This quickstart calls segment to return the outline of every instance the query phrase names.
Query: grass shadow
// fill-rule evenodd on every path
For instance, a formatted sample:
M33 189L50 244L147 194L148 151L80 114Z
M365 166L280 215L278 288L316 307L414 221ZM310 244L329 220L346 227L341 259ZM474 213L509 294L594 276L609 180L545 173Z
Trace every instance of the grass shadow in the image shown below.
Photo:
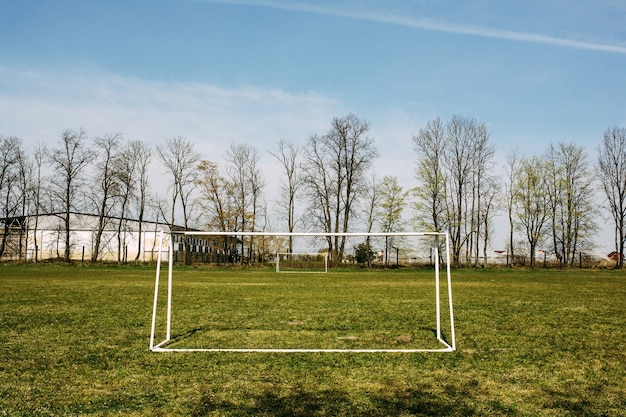
M275 388L271 388L261 393L249 396L245 401L238 402L230 399L218 399L214 394L205 394L191 408L189 415L199 417L213 415L231 415L288 417L341 416L372 417L427 416L464 416L479 415L471 405L471 399L466 392L451 390L456 393L450 397L449 392L433 393L432 387L423 389L401 390L392 389L387 392L367 395L366 399L355 399L348 391L336 390L309 391L298 389L282 392Z

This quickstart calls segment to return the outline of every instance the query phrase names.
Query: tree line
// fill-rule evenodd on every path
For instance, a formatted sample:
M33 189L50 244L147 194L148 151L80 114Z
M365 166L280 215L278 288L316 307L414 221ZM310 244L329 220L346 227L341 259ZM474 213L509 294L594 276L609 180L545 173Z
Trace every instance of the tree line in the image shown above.
M513 262L528 258L528 263L534 267L538 248L550 251L562 266L571 266L582 252L591 249L601 207L611 216L615 232L615 252L622 254L626 237L626 129L615 127L605 130L595 162L590 160L581 146L571 143L552 144L541 154L526 156L512 149L503 165L498 167L488 125L469 117L455 115L448 120L437 118L426 123L411 139L415 158L413 186L405 189L394 175L376 176L375 163L378 152L367 121L353 114L334 118L326 132L313 134L302 144L279 138L266 153L244 142L232 142L220 161L206 159L186 137L172 137L155 146L140 140L127 140L120 134L106 134L90 140L83 129L63 131L54 146L39 145L29 153L19 138L0 136L0 219L4 230L0 242L0 257L4 254L8 238L17 218L57 215L63 226L65 259L69 261L73 213L85 213L97 217L91 259L98 260L104 231L118 228L118 241L125 220L136 220L140 231L146 221L161 222L172 227L230 232L267 231L310 231L340 233L356 231L392 233L413 230L449 233L453 264L485 265L497 215L508 219L508 255ZM279 192L274 201L267 202L267 180L260 161L269 157L279 169ZM344 236L329 236L324 243L332 260L341 260L355 251ZM239 239L239 252L260 258L262 244L252 239ZM359 261L370 262L372 244L368 238L358 246ZM155 180L149 177L155 166L166 173ZM384 241L385 257L395 244L390 237ZM294 243L289 237L286 250L292 252ZM118 242L118 259L122 259L122 241ZM621 268L623 257L616 257Z

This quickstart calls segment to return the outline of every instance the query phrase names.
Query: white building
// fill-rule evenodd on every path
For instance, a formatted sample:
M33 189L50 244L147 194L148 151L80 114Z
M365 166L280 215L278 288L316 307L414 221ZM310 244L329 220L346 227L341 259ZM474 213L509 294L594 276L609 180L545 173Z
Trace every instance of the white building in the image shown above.
M17 260L38 261L63 258L65 251L65 228L63 220L59 215L48 215L15 217L8 219L0 219L0 225L3 225L4 232L0 237L3 243L3 252L0 260ZM169 232L169 225L143 220L140 234L139 221L127 219L106 218L106 225L102 233L97 257L97 261L114 261L127 262L131 261L149 262L156 259L157 238L160 231ZM76 213L71 215L70 252L70 260L90 261L96 245L98 216Z

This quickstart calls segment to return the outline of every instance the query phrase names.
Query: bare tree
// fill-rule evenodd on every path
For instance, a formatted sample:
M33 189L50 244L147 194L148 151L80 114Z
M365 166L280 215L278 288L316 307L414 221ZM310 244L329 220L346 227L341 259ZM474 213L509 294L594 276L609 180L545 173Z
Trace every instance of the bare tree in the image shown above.
M225 157L227 164L226 170L229 181L233 186L234 190L237 217L236 226L236 231L247 231L249 221L251 217L251 201L250 197L251 193L250 186L247 180L247 167L250 149L245 143L231 143L230 149L226 152ZM243 252L243 238L242 240L242 254Z
M477 265L480 257L481 239L483 240L483 250L487 244L488 230L483 230L483 226L489 224L484 221L487 217L486 212L492 208L492 203L487 208L487 200L492 197L490 188L496 180L494 176L490 174L493 167L493 158L495 153L495 149L489 142L490 136L487 127L484 123L477 123L474 129L473 138L473 155L474 163L472 171L470 212L469 229L474 238L470 240L468 253L473 254L474 260L474 265Z
M598 150L598 157L597 166L602 188L607 199L608 210L612 217L614 225L614 237L615 251L617 252L616 263L619 268L623 267L624 248L626 241L626 128L613 127L606 130Z
M489 135L486 125L473 119L459 116L453 116L446 126L446 144L443 161L447 173L446 210L447 225L450 236L452 254L454 263L459 264L463 247L468 258L476 253L471 247L479 245L471 238L480 232L480 218L482 211L480 196L481 185L487 180L486 174L494 152L493 148L489 143Z
M169 221L170 227L173 227L176 221L176 217L175 212L177 204L180 203L183 211L183 224L184 228L189 228L189 215L190 197L193 190L196 185L196 170L200 157L199 153L195 150L194 145L184 137L178 136L167 140L163 146L157 146L157 157L171 176L170 192L171 190L171 213Z
M227 169L230 182L234 185L236 192L236 200L238 209L239 225L239 231L255 231L258 213L260 212L260 205L262 202L262 193L265 183L260 167L260 155L256 149L244 143L232 143L225 156L226 160L229 164ZM248 258L251 259L254 252L254 240L251 236L248 240ZM244 254L244 239L241 240L242 257Z
M94 144L98 154L97 160L95 162L94 183L89 196L96 211L97 215L97 224L94 232L93 245L91 253L91 262L97 261L101 254L101 247L103 235L105 230L110 223L115 205L115 201L116 197L119 193L119 179L115 172L115 160L118 155L120 144L121 135L117 134L106 134L103 136L95 139Z
M33 211L34 217L33 243L34 245L34 261L37 262L39 258L40 252L39 243L37 233L39 222L39 216L41 211L42 185L43 181L42 176L42 170L46 152L45 145L39 144L35 149L33 156L34 160L34 175L33 175L31 191L32 195L32 203L31 207Z
M506 208L509 227L508 260L514 263L515 255L515 246L514 242L515 222L514 210L516 193L515 186L519 171L519 166L521 157L517 148L514 148L507 157L505 167L505 174L507 179L505 183L504 204Z
M26 259L28 250L28 241L27 237L29 232L28 227L29 223L27 220L31 204L32 190L32 179L34 170L34 166L25 149L20 145L17 155L17 168L19 180L18 182L19 210L21 231L19 235L17 251L21 259Z
M24 152L20 139L16 137L0 137L0 217L3 221L3 232L0 238L0 257L4 254L10 238L10 234L12 226L21 227L16 218L21 212L20 207L23 206L26 191L22 185L21 179L23 178Z
M171 210L169 223L170 229L174 228L176 221L176 208L179 203L182 209L183 227L186 231L189 227L189 223L191 206L191 196L197 185L197 165L200 159L200 155L195 149L193 144L182 136L170 138L166 141L164 146L157 146L157 157L171 175L171 182L169 187L171 194ZM190 243L186 241L184 257L186 265L191 262L191 254L187 249Z
M364 214L365 222L365 228L368 233L372 232L374 227L378 222L380 218L380 202L381 196L379 191L380 181L377 181L373 173L371 179L367 184L364 194L365 202ZM365 261L370 268L372 258L371 254L373 253L372 249L371 236L366 236L365 246L361 249L364 249L365 257Z
M460 261L460 256L462 248L467 241L468 236L464 221L464 216L466 209L465 204L473 166L472 143L472 121L455 115L447 125L446 134L448 142L444 158L449 177L448 185L449 189L447 205L447 218L452 248L453 262L457 265Z
M574 144L561 143L556 146L551 145L546 156L550 175L548 176L550 191L550 208L552 228L552 239L555 253L560 262L568 266L572 266L578 254L588 245L588 238L595 229L595 225L592 218L594 214L591 170L582 147Z
M475 266L480 256L480 247L485 247L490 232L484 229L489 218L487 212L494 208L493 204L484 200L490 198L488 189L496 178L491 174L495 149L490 142L490 134L486 125L471 118L455 115L445 124L439 119L431 120L412 138L417 158L415 176L420 184L414 189L415 201L415 217L418 227L435 232L447 231L450 237L452 260L456 265L460 263L462 253L469 263L473 258Z
M137 156L133 147L128 143L119 154L115 161L115 175L118 179L119 183L119 192L118 196L119 204L118 210L117 239L117 245L118 251L117 258L118 262L127 262L127 253L126 240L128 213L130 204L136 195L135 177L137 168Z
M155 253L157 250L157 244L158 226L162 224L166 225L170 223L168 218L170 210L168 206L168 199L156 193L146 193L146 205L145 207L148 217L153 216L157 227L154 227L150 259L151 261L155 260Z
M314 135L309 138L307 146L306 159L303 166L305 173L305 190L309 199L308 218L308 226L320 229L329 232L333 231L333 222L332 218L334 209L330 202L336 203L334 199L336 192L333 188L338 188L338 185L333 185L331 173L320 137ZM326 238L328 246L328 251L336 257L336 251L333 245L335 241L330 236Z
M549 217L550 192L545 174L547 168L545 159L537 157L532 157L521 160L515 187L516 191L515 205L516 209L516 214L521 226L525 233L529 246L530 266L535 267L536 248L544 238L545 230Z
M501 190L501 183L496 180L495 177L490 177L485 183L482 190L483 208L481 216L483 240L482 255L482 266L485 267L487 260L487 251L490 240L492 229L492 223L498 208L498 196Z
M366 186L366 174L378 154L372 138L366 136L369 129L369 124L352 113L342 118L333 119L331 129L322 137L315 135L310 137L306 149L307 156L304 164L305 180L310 201L309 211L313 226L327 232L343 233L347 232L358 201ZM345 250L346 237L334 236L327 239L329 252L332 260L341 261Z
M417 159L415 171L415 177L419 183L414 192L417 199L415 205L418 228L428 231L441 232L447 227L445 212L446 208L446 175L444 171L444 155L446 144L445 126L441 120L438 118L428 122L424 128L420 129L419 134L413 137L414 149L417 155Z
M71 252L71 213L80 211L81 206L83 185L86 179L82 174L92 161L95 155L93 151L86 145L87 137L83 128L77 131L67 130L62 133L58 147L51 150L48 156L52 169L54 173L50 180L50 187L55 203L59 205L57 212L63 223L63 228L65 244L63 257L65 261L69 263Z
M152 156L152 150L148 144L139 140L134 140L129 143L130 152L136 163L136 180L135 182L137 186L136 195L138 230L138 245L135 260L136 262L143 250L143 226L148 200L148 187L149 183L148 170Z
M199 189L198 205L200 206L206 218L206 223L209 228L224 232L230 231L235 232L238 227L238 214L236 196L236 190L233 184L221 174L217 163L203 159L198 166L198 177L197 181ZM236 240L225 238L221 240L222 250L225 255L236 252Z
M250 186L252 205L252 215L251 230L256 232L259 223L264 220L263 217L265 212L266 202L263 196L263 190L266 184L260 165L261 156L256 148L251 148L247 174L248 180ZM248 253L251 258L255 252L254 238L250 236L249 245Z
M380 212L381 232L386 233L390 233L402 231L404 227L404 223L402 218L402 214L406 203L407 192L398 183L397 177L389 176L385 176L382 181L380 187ZM387 266L389 259L389 252L392 247L397 247L398 243L391 237L385 236L385 263Z
M237 231L238 223L238 217L236 207L234 186L221 174L217 163L206 160L202 160L198 167L199 174L197 179L200 193L199 198L199 204L205 214L207 226L212 229L215 229L223 232L232 231Z
M280 186L280 190L281 196L278 205L286 214L288 232L292 233L295 229L297 221L296 214L296 197L304 184L303 179L299 171L299 159L303 149L293 143L280 139L276 145L276 149L270 152L278 161L284 170L285 179ZM293 252L293 236L288 236L288 251Z

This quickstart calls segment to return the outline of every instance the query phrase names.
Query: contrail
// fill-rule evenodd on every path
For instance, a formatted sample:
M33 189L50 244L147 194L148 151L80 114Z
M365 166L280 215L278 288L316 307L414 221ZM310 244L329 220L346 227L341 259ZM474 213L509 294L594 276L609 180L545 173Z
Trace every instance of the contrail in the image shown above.
M268 0L192 0L199 2L227 4L257 6L292 11L343 17L384 23L408 27L417 29L482 37L548 45L577 49L598 51L621 54L626 54L626 47L597 43L579 41L534 33L510 31L479 26L452 24L438 20L418 19L409 17L378 13L337 9L313 4L299 3L285 3Z

